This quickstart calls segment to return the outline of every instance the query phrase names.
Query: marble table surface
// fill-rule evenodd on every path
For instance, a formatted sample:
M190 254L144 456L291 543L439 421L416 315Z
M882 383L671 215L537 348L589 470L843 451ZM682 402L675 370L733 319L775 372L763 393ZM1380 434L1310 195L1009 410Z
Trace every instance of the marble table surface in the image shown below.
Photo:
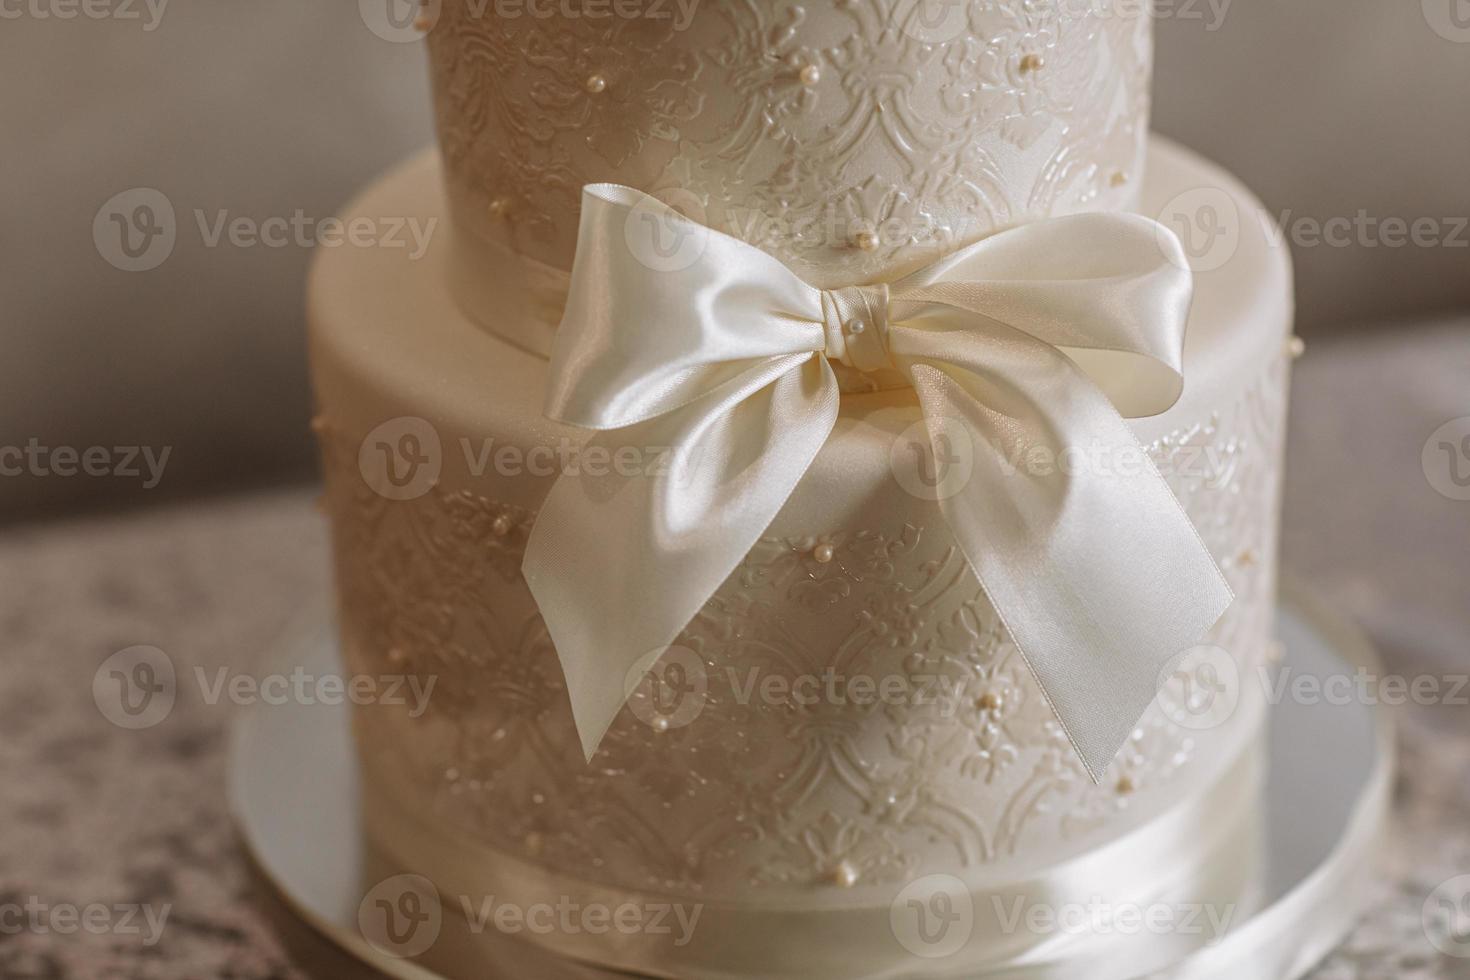
M116 980L214 977L256 980L368 975L287 913L244 858L228 814L222 760L229 709L200 697L180 698L165 723L133 732L112 723L98 710L91 688L100 664L113 652L137 645L157 646L183 670L247 669L298 611L329 590L325 528L310 488L299 488L0 531L0 585L4 667L0 674L0 909L35 907L47 913L20 930L0 916L0 976L14 980ZM1470 414L1470 321L1388 331L1316 345L1298 365L1284 525L1285 564L1300 580L1369 630L1395 673L1449 676L1470 671L1470 505L1434 490L1445 474L1427 473L1422 448L1441 423ZM1443 955L1430 943L1423 908L1437 885L1470 871L1470 708L1439 703L1400 710L1396 829L1376 906L1347 944L1314 974L1314 980L1418 980L1470 977L1470 959ZM128 908L166 909L168 916L157 936L143 916L124 922ZM68 907L91 917L92 928L53 914Z

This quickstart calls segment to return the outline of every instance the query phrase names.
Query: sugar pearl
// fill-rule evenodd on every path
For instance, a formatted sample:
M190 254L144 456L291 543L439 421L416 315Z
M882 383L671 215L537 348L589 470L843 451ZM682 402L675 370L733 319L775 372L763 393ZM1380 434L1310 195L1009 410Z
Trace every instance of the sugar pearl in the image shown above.
M1292 336L1287 343L1287 352L1293 359L1300 358L1305 352L1306 347L1304 339L1299 336Z
M813 558L820 563L826 563L831 562L835 554L835 549L831 544L823 543L816 546L813 550Z
M1019 63L1019 68L1021 72L1026 73L1039 71L1044 67L1045 63L1041 55L1033 53L1028 53L1022 57Z
M864 251L871 252L877 249L879 242L876 233L870 230L865 229L857 232L853 238L853 242L857 248Z
M508 516L503 514L498 516L493 520L491 528L493 534L498 537L504 537L509 533L512 527L512 522Z
M833 883L841 887L852 887L857 884L860 876L858 871L849 861L843 860L830 872Z
M1120 795L1127 795L1133 793L1136 788L1135 784L1131 777L1125 775L1120 777L1116 785L1116 792Z
M977 699L977 704L981 709L991 711L999 711L1004 705L1004 699L998 692L992 691L986 691Z
M589 76L585 83L585 87L586 91L592 94L597 94L603 92L607 87L607 82L604 76L600 74L594 74Z
M799 77L802 84L808 86L814 86L820 82L821 76L821 72L818 66L809 64L801 68L799 72Z

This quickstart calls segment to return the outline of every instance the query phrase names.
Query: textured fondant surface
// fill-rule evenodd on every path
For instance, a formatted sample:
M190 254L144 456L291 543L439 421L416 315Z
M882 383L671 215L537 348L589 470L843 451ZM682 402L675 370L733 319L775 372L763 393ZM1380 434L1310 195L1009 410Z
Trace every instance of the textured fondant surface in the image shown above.
M655 194L707 224L768 250L820 288L892 275L1005 225L1061 213L1126 207L1137 198L1147 126L1152 34L1146 6L983 1L935 4L905 0L799 3L788 0L742 0L694 5L681 17L672 5L630 4L638 16L503 16L500 4L447 0L429 37L438 120L454 221L466 234L466 247L487 239L560 269L571 267L582 185L612 180Z
M947 533L933 503L903 489L889 462L920 417L908 391L847 396L835 435L770 531L680 639L683 652L659 665L668 687L641 686L590 767L581 759L555 655L518 571L526 533L563 455L582 435L540 417L546 363L500 341L461 315L442 287L447 257L437 248L419 263L383 249L324 253L312 285L313 356L341 590L344 646L354 671L408 671L440 677L433 707L417 719L386 705L358 712L369 776L446 828L547 870L609 885L753 902L776 894L817 903L933 870L977 881L1023 874L1125 834L1208 786L1250 741L1258 714L1247 695L1234 712L1204 727L1190 720L1182 678L1172 678L1101 786L1092 786ZM1236 590L1238 600L1211 636L1244 676L1265 655L1269 640L1290 303L1287 257L1248 221L1229 262L1200 275L1186 356L1187 393L1173 411L1134 425ZM1162 143L1154 145L1145 211L1200 185L1226 189L1243 214L1256 205L1220 171ZM435 159L426 156L382 183L353 208L354 214L442 214ZM387 491L373 468L407 436L426 469ZM894 684L897 697L858 696L871 685ZM669 702L677 684L697 688L688 701Z

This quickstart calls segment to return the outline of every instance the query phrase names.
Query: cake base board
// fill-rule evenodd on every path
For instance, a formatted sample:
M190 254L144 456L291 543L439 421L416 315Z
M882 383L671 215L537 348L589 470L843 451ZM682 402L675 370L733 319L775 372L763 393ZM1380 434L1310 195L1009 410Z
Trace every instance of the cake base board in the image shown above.
M452 910L436 918L437 937L428 951L411 960L383 941L370 939L359 918L370 890L392 873L376 866L362 834L350 704L285 702L242 707L234 725L229 755L229 786L236 823L253 861L289 907L332 942L380 973L406 980L446 980L536 977L546 980L585 980L626 977L560 958L513 935L471 935L464 919ZM1294 980L1305 975L1345 937L1357 918L1359 895L1371 879L1387 814L1393 759L1389 713L1364 699L1317 699L1314 704L1285 696L1269 706L1269 774L1264 798L1266 840L1261 899L1222 939L1147 980L1200 980L1249 976L1265 980ZM1362 635L1297 588L1291 588L1278 609L1278 634L1285 650L1281 665L1295 676L1335 677L1378 671L1378 659ZM342 674L331 615L319 607L308 611L260 663L262 673L302 671L314 678Z

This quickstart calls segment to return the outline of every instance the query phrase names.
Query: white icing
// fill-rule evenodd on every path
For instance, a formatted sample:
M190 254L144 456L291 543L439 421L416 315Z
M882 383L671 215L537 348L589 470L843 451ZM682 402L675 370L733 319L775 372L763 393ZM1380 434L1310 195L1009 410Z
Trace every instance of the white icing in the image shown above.
M655 194L710 225L766 249L819 288L891 277L1005 225L1057 214L1129 207L1135 199L1147 128L1153 37L1147 6L1019 2L916 3L912 0L800 3L793 0L728 0L695 6L688 21L639 17L504 17L479 0L448 0L429 39L437 113L454 219L467 237L498 242L557 268L571 267L581 186L611 180ZM942 15L927 25L913 19L920 12Z
M395 667L439 674L443 697L421 721L373 709L360 728L374 762L414 788L432 814L492 846L609 884L729 896L829 889L857 874L849 895L931 869L1004 877L1087 851L1179 803L1222 771L1254 734L1251 710L1210 731L1188 731L1156 708L1100 788L1082 778L1038 693L949 544L933 507L901 490L888 465L895 439L920 418L906 390L847 396L834 437L769 533L692 629L687 641L714 667L755 661L817 671L843 658L885 672L952 667L966 681L949 720L919 711L838 711L828 721L762 705L746 712L721 701L690 725L661 733L628 710L614 727L599 765L583 765L565 708L557 666L517 572L524 535L553 475L474 473L472 463L482 448L576 445L582 435L541 418L545 363L471 324L448 297L446 242L437 241L421 262L389 249L338 250L320 256L311 289L312 350L344 597L344 643L354 666L371 673ZM1174 410L1136 425L1240 597L1214 638L1247 668L1265 653L1273 589L1285 340L1290 317L1289 268L1260 225L1245 223L1231 261L1199 278L1186 355L1186 394ZM357 453L367 432L402 415L426 419L441 445L442 471L413 501L390 502L366 488ZM1244 215L1259 207L1230 177L1165 143L1157 142L1142 208L1156 214L1183 190L1222 187ZM378 184L349 214L442 216L434 157L425 155ZM1213 452L1219 470L1167 472Z

